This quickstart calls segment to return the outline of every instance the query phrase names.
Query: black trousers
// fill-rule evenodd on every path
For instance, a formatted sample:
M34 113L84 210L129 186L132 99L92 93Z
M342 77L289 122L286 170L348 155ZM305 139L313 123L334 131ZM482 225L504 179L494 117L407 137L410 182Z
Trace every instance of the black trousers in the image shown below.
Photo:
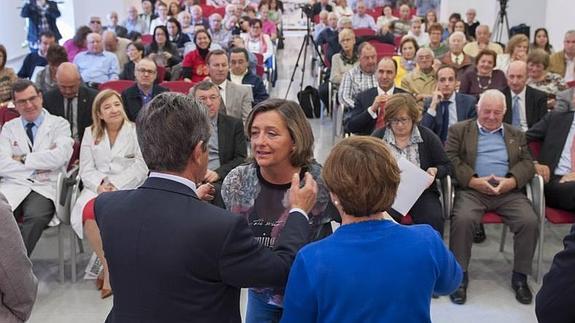
M573 212L575 212L575 182L560 183L561 176L552 176L549 183L545 184L545 192L546 204L551 207Z
M14 215L18 222L19 226L28 255L30 256L37 242L40 238L44 230L50 222L55 212L55 207L53 202L49 199L33 191L28 194L28 195L14 211Z
M441 204L439 198L439 193L433 189L427 189L422 194L410 210L409 213L415 224L427 224L431 226L443 237L445 219L444 218ZM402 215L394 210L392 210L388 212L398 223Z

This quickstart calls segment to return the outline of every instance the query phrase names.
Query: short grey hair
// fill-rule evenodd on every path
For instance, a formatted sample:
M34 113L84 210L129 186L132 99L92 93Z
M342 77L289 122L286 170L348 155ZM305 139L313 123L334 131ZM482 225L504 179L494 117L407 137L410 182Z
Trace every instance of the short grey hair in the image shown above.
M434 60L435 58L434 51L427 47L423 47L419 49L418 50L416 53L416 58L417 58L421 55L427 54L431 56Z
M202 148L206 150L211 130L210 123L206 109L196 100L180 93L166 92L157 96L145 107L139 113L136 123L137 134L143 157L150 171L159 171L180 172L184 171L189 159L198 143L202 142Z
M452 38L458 37L462 38L463 41L466 42L466 37L464 33L460 31L456 31L452 33L449 37L449 41L451 41Z
M191 97L195 98L198 90L205 91L211 90L213 88L217 89L217 93L221 96L218 85L208 80L205 80L200 82L191 88L189 93Z
M504 94L500 91L496 89L490 89L483 92L480 97L477 105L477 109L481 109L481 107L485 101L500 101L502 104L505 112L507 108L506 105L506 98Z
M571 35L575 34L575 29L571 29L573 30L569 30L566 32L564 37L567 37Z

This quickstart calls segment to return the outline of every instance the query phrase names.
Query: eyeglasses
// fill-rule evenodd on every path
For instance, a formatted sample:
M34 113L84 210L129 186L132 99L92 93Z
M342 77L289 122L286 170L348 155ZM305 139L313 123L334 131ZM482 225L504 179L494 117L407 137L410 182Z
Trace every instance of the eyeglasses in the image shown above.
M101 21L93 20L89 22L92 24L101 24Z
M18 100L14 101L14 105L17 106L24 106L28 104L28 103L32 103L38 99L39 97L40 96L36 95L31 97L30 98Z
M393 125L397 125L399 124L404 125L408 124L411 120L412 119L406 118L401 118L399 119L391 119L390 122Z
M202 102L206 102L209 98L210 101L215 101L219 99L220 97L217 95L213 95L209 96L200 96L199 95L198 100Z
M144 74L155 74L156 72L155 70L149 69L140 68L136 70L139 71L137 72Z

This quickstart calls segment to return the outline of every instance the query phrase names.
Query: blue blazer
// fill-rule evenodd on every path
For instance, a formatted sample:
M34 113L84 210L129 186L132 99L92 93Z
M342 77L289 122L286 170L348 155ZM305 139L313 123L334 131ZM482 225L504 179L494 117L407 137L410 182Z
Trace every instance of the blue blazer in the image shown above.
M307 219L297 212L291 213L273 251L259 244L254 238L245 218L238 216L200 200L190 188L172 180L150 177L139 189L100 194L95 201L95 216L101 235L104 249L109 266L111 283L114 293L113 307L105 322L138 323L167 322L175 323L184 322L241 322L239 306L240 288L282 286L286 283L291 264L297 251L309 240L309 225Z
M476 118L477 114L476 109L476 100L474 96L458 93L456 93L455 98L457 116L457 120L460 121ZM443 127L443 111L438 108L435 118L427 112L431 103L431 98L426 98L424 101L423 112L423 116L420 124L430 129L439 136Z

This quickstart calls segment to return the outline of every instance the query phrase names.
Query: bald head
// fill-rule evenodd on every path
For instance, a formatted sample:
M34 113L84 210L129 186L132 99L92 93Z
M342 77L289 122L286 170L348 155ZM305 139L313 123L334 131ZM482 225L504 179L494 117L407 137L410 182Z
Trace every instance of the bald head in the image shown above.
M103 44L106 51L115 52L117 49L118 45L118 41L117 36L115 32L110 30L106 30L102 35Z
M99 53L103 52L102 37L97 33L89 33L86 39L87 41L87 46L88 52L93 53Z
M57 85L61 93L64 98L73 98L77 96L81 80L80 74L75 64L68 62L63 62L58 68L56 74L56 79Z
M526 85L527 79L527 64L522 61L518 60L510 63L506 75L509 88L516 94L521 93L524 89Z

